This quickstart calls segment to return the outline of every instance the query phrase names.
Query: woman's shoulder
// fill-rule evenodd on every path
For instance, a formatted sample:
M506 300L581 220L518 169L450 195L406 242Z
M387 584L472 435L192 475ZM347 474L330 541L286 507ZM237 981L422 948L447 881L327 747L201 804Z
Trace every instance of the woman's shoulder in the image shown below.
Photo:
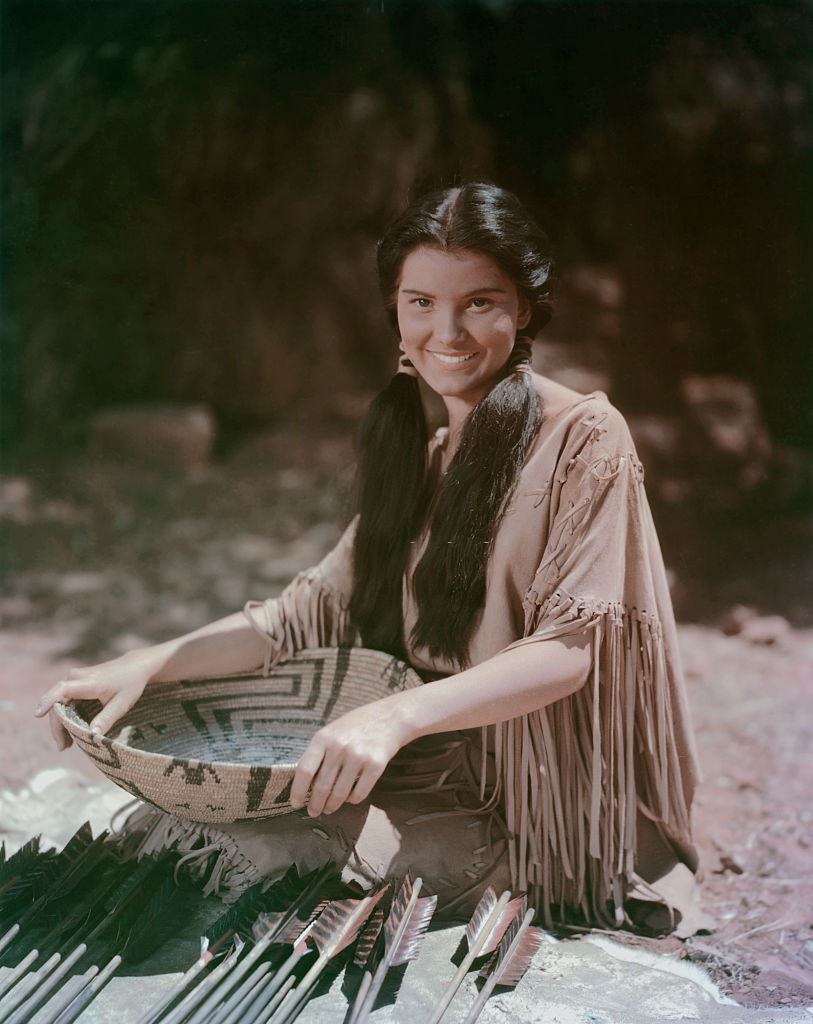
M619 443L628 444L630 440L629 429L623 414L613 405L605 392L598 390L583 394L539 374L533 373L533 382L541 401L543 416L543 428L547 424L554 430L560 430L576 441L580 438L603 439L614 447Z
M537 436L537 444L553 436L560 442L559 447L565 447L572 443L578 445L582 440L604 438L607 445L614 448L632 445L628 426L622 413L613 405L605 392L597 390L584 394L537 373L532 373L532 379L540 399L543 417L542 428ZM438 448L444 447L448 439L449 430L448 426L440 426L431 434L428 444L430 455ZM567 438L562 446L560 434L564 434Z

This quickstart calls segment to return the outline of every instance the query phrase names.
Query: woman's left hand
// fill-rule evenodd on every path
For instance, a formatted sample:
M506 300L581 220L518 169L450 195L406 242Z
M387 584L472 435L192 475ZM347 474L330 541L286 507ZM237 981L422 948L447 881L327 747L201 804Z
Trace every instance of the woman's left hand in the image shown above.
M409 739L405 727L392 712L391 697L349 712L325 726L315 734L297 766L290 796L290 804L296 808L306 805L309 816L334 813L344 802L356 804L366 799L391 759Z

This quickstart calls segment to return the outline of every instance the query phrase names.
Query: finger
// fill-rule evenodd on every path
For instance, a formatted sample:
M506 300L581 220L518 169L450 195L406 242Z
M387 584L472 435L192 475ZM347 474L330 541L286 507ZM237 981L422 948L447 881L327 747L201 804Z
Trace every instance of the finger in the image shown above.
M61 751L68 748L73 742L72 738L58 718L55 712L51 712L48 718L50 730L58 750Z
M131 706L131 701L121 694L117 694L90 722L90 728L92 732L104 735L108 732L115 722L125 714Z
M304 805L314 777L318 771L323 760L324 750L321 744L317 744L312 741L301 758L297 766L290 794L289 801L293 807L298 808Z
M310 798L308 802L307 813L312 817L316 817L321 814L333 788L340 770L340 761L326 757L315 777L312 784Z
M90 677L96 675L96 669L89 667L77 667L69 670L66 677L69 680L75 680Z
M348 759L343 766L336 779L329 797L326 802L322 813L331 814L341 806L347 799L359 776L360 768L360 762L356 759Z
M34 712L35 717L41 717L50 711L55 703L64 703L70 700L94 697L98 695L98 686L92 680L74 681L68 681L62 680L41 698Z
M385 766L376 761L371 761L366 764L359 777L348 798L347 802L355 804L362 802L368 798L373 788L383 772Z

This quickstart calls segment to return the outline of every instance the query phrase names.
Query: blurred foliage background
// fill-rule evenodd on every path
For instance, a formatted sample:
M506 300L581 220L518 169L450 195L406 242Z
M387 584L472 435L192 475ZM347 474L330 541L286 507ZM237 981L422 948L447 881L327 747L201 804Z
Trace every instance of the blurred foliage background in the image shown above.
M2 3L3 289L2 449L8 471L44 479L98 442L117 433L104 416L123 407L140 409L145 450L172 446L147 424L150 408L187 410L180 431L210 430L220 460L271 430L270 446L255 445L252 466L270 469L270 451L311 464L318 446L278 444L278 438L317 432L333 467L335 438L350 436L370 396L384 384L395 363L396 343L385 323L374 274L374 241L404 202L427 188L483 177L515 190L551 234L559 259L558 313L537 343L536 368L582 390L602 387L629 418L644 458L653 499L701 526L710 507L766 524L809 507L813 461L811 373L813 90L813 9L809 3L552 2L376 0L361 2L6 0Z

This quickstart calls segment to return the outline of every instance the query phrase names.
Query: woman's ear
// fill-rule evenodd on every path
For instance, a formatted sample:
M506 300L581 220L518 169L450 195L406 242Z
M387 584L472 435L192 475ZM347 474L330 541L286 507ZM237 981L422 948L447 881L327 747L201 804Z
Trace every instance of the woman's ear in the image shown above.
M519 295L518 306L517 329L522 329L526 327L530 321L532 312L531 304L528 298L523 295Z

